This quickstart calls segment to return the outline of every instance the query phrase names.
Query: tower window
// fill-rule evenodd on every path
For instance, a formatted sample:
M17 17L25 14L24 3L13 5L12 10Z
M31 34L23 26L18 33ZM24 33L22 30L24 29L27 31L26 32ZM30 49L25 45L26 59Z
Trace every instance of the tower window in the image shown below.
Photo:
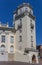
M29 21L32 22L32 19Z
M31 47L33 47L33 36L31 36Z
M21 28L20 31L19 29L20 33L22 32Z
M20 18L21 23L22 21L22 19Z
M22 36L19 36L20 39L19 42L22 42Z
M2 52L1 55L4 55L4 52Z
M28 12L28 9L26 7L25 12Z
M33 40L31 43L31 47L33 47Z
M20 24L22 27L22 19L20 19Z
M34 26L33 22L32 24L32 19L30 19L30 24L31 32L33 32Z
M1 38L1 42L5 43L5 37L4 34Z
M34 11L30 10L30 14L33 14L33 12Z
M33 32L32 28L31 31L32 32Z
M22 19L20 19L20 23L18 25L18 30L22 28Z
M34 26L31 22L31 29L34 29Z
M10 42L13 43L14 43L14 36L11 36L10 38Z
M31 41L33 41L33 36L31 36Z
M29 53L28 49L26 47L24 51L25 53Z
M22 9L20 7L20 14L22 14Z
M20 23L21 29L22 27L22 19L20 17ZM20 31L20 33L23 31L21 30L23 29L18 30Z

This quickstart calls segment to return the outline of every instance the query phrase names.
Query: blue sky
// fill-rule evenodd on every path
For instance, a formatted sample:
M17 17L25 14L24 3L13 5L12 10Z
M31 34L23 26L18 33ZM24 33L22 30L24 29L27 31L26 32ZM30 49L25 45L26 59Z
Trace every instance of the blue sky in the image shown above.
M0 0L0 20L2 23L6 23L9 22L9 25L12 26L13 16L13 11L16 10L17 6L23 3L23 2L27 2L28 3L29 1L30 5L32 5L34 12L35 17L36 15L36 37L37 41L36 39L37 44L42 44L42 0Z

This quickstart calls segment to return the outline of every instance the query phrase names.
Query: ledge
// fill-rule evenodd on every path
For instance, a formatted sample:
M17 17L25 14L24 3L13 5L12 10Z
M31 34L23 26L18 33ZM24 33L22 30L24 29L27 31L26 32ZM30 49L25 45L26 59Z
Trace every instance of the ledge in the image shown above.
M25 12L19 15L17 14L15 17L15 21L19 19L19 18L23 18L26 14L28 16L34 20L35 20L35 16L32 14L28 12Z

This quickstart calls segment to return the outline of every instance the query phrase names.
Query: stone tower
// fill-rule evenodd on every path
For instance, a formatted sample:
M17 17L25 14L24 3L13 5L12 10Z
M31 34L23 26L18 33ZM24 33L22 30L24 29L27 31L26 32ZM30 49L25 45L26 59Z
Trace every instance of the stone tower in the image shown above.
M14 22L15 27L14 25L15 31L14 44L14 60L17 61L24 62L33 63L35 63L33 62L38 63L38 53L36 49L36 40L35 27L35 17L33 13L33 10L29 3L24 3L19 6L18 7L16 11L15 11L13 16Z

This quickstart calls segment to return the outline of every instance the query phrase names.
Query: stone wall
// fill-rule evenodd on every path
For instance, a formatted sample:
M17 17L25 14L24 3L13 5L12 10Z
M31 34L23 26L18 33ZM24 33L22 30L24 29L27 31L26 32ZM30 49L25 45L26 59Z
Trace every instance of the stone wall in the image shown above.
M8 54L8 61L14 61L14 54Z

